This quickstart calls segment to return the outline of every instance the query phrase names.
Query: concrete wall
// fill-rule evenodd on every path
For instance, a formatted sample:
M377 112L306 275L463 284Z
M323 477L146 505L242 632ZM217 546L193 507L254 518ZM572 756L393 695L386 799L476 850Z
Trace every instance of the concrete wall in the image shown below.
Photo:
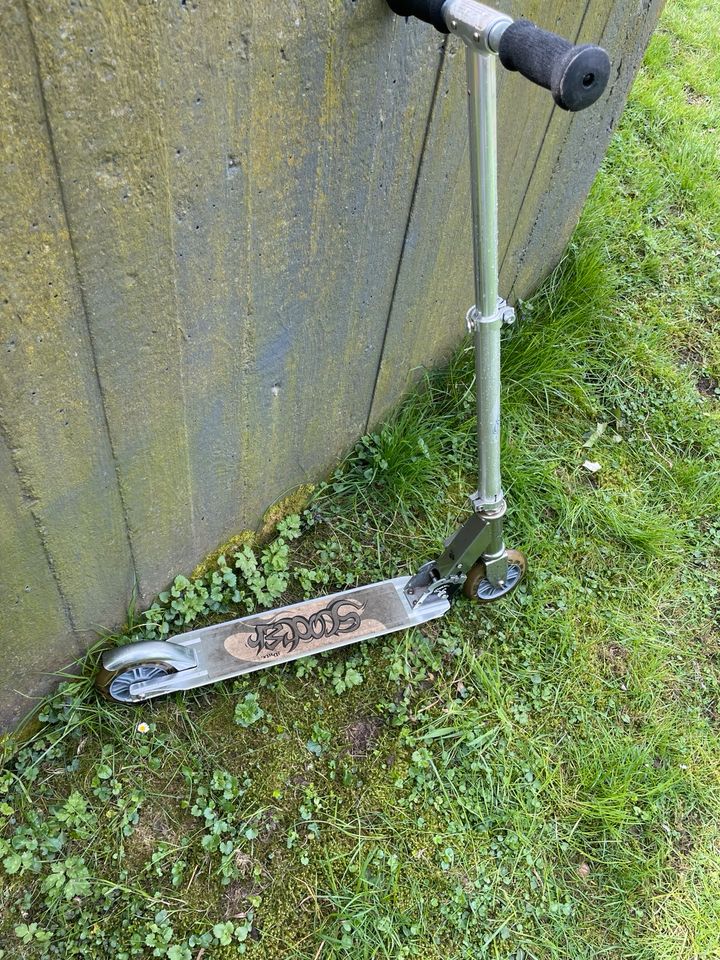
M457 41L392 16L382 0L3 0L0 22L0 712L7 724L28 708L28 700L53 683L46 674L80 655L101 627L120 624L135 583L142 604L234 532L255 525L265 508L295 485L316 478L403 394L421 365L438 364L459 341L472 297L463 53ZM502 291L514 298L530 292L559 259L605 148L659 10L658 0L514 0L501 6L571 38L604 43L614 59L610 90L596 108L572 117L554 108L551 98L516 75L500 76Z

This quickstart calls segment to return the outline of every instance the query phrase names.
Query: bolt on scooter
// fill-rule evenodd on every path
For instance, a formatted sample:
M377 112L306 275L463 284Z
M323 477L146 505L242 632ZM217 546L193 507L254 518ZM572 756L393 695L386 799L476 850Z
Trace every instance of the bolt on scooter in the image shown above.
M387 0L393 12L404 17L416 16L444 34L453 34L463 40L466 56L475 291L475 301L465 319L474 339L477 415L478 489L469 498L473 512L447 540L442 554L419 567L413 576L403 576L190 631L163 641L141 641L103 652L95 682L101 693L115 702L136 703L178 690L187 690L426 623L445 614L458 591L480 602L493 601L511 593L525 576L527 564L523 554L505 546L502 521L507 509L500 476L500 350L502 326L514 322L514 309L498 296L498 218L496 89L496 61L552 92L556 105L574 112L590 106L602 95L610 75L608 54L596 45L576 45L525 20L517 20L474 0Z

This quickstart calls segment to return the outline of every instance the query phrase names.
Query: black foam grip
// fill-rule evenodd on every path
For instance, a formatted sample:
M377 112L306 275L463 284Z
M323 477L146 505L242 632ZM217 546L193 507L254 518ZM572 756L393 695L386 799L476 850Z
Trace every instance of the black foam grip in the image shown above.
M399 16L408 17L413 16L432 25L439 31L443 33L450 33L441 13L442 7L445 0L387 0L390 9Z
M555 34L541 29L529 21L517 20L507 27L501 38L498 53L503 66L510 70L515 70L537 84L550 90L556 103L565 110L578 111L590 106L601 96L605 89L610 75L610 62L607 52L598 46L590 45L576 46Z

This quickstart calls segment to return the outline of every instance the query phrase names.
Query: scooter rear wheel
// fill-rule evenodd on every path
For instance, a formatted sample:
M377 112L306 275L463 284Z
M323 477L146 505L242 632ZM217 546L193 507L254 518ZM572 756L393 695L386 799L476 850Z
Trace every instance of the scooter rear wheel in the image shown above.
M470 570L463 586L463 593L469 598L481 603L488 603L506 596L513 592L524 578L527 570L527 560L524 554L518 550L508 549L506 553L508 564L508 573L504 584L500 586L491 583L487 578L485 564L481 559Z
M95 680L95 685L101 696L110 701L127 705L135 705L145 701L131 699L129 695L130 686L135 683L157 678L176 672L165 664L148 662L146 663L139 663L121 670L109 671L101 665L98 670Z

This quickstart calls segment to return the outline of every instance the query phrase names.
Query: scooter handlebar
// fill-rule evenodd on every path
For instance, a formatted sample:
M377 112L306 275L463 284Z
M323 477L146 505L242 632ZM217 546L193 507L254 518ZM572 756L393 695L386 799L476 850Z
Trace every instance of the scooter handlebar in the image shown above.
M521 19L508 24L504 29L499 41L498 52L501 63L506 69L520 72L525 77L538 85L550 90L557 105L568 111L579 111L592 105L604 93L610 74L610 61L606 50L594 45L577 45L526 20ZM430 24L443 33L450 33L442 10L446 0L387 0L390 9L399 16L408 17L413 16Z
M610 74L610 61L606 50L594 45L576 45L553 33L541 29L528 20L518 20L509 25L502 34L498 50L500 61L506 69L517 71L536 84L550 90L557 105L568 111L579 111L592 105L604 93Z
M445 0L387 0L390 9L399 16L406 17L413 16L432 25L441 33L450 33L441 11Z

